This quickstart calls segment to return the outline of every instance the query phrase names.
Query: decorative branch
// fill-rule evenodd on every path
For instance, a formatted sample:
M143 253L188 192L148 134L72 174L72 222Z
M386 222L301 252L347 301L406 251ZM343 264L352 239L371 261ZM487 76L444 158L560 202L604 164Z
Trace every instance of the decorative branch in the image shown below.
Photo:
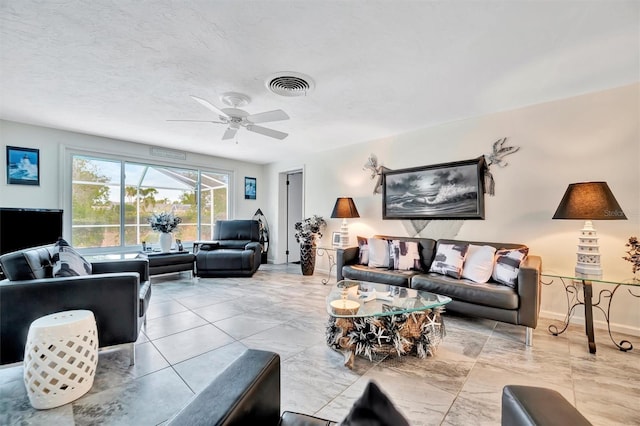
M378 164L378 160L375 154L371 154L368 159L366 164L364 165L363 170L370 170L370 179L377 179L373 192L374 195L382 192L382 175L384 171L391 170Z
M509 146L505 147L504 145L506 142L507 138L505 137L498 140L493 144L492 149L492 153L485 157L487 160L487 165L490 166L496 164L500 167L505 167L509 164L504 161L504 156L505 157L518 151L520 147Z
M504 146L506 142L507 138L505 137L493 143L491 154L485 156L487 164L484 175L485 179L485 192L492 196L495 195L495 182L492 174L490 170L490 165L496 164L502 168L507 166L509 164L503 159L508 155L512 154L518 151L521 147L508 146Z

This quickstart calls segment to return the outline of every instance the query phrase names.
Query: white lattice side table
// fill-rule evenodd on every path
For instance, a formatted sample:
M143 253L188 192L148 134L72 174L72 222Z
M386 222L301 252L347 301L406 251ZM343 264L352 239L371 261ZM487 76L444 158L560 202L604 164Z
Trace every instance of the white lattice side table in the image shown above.
M57 407L75 400L89 391L93 384L98 358L98 338L94 314L87 310L71 310L52 314L39 318L31 324L28 334L23 365L24 371L24 382L31 405L37 409L47 409Z

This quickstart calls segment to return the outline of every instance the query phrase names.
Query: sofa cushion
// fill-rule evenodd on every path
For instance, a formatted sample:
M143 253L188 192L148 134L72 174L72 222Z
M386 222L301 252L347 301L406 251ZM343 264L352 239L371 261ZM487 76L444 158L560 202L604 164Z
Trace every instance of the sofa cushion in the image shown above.
M380 283L404 287L409 287L409 285L411 278L421 273L417 271L404 271L390 270L382 268L375 268L362 265L346 265L342 267L342 272L344 279L347 279Z
M517 286L517 280L519 272L519 268L522 261L528 254L528 248L522 248L518 249L505 249L497 250L495 256L495 264L492 276L494 280L501 284L514 288Z
M422 267L420 259L419 246L417 242L394 239L394 240L389 241L390 263L391 269L400 270L416 270L421 271Z
M213 250L220 249L232 249L243 250L247 244L248 244L252 241L249 240L221 240L223 241L218 241L218 245L215 249L214 247Z
M438 243L435 257L428 271L451 276L455 278L460 278L462 271L464 262L469 246L467 243L457 243L453 244L443 243Z
M53 245L47 245L11 252L0 256L0 266L8 280L15 281L30 280L34 279L53 278L52 265Z
M492 282L482 283L477 283L464 279L458 279L433 273L415 275L411 280L411 288L448 296L454 299L470 303L504 309L514 310L519 308L519 297L516 291L509 287Z
M374 237L368 239L369 256L369 261L368 266L373 267L378 267L389 268L389 257L388 240Z
M254 250L219 249L214 251L204 252L199 252L196 258L197 266L198 270L227 270L250 271L254 268Z
M359 399L355 401L350 411L340 424L342 426L372 426L377 425L410 426L405 417L400 413L386 394L382 392L374 382L370 381Z
M357 239L359 251L358 249L358 263L362 265L368 265L369 261L369 254L368 239L363 237L358 236Z
M52 258L53 266L53 277L61 277L82 276L91 275L92 271L91 263L87 261L76 251L70 246L66 240L60 238L54 246L54 253Z
M213 239L218 241L227 240L239 240L260 241L259 222L256 220L217 220L214 227Z
M485 283L490 279L494 268L494 255L496 251L494 247L486 245L482 246L473 244L470 244L462 271L462 278L466 278L479 283Z

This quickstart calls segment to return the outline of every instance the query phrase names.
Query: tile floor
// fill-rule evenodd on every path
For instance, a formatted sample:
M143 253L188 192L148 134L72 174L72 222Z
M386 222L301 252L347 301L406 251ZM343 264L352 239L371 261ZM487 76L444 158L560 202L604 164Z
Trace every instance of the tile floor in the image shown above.
M342 420L369 380L376 380L413 425L500 425L500 400L502 387L507 384L522 384L548 387L559 391L595 425L639 425L640 418L640 338L628 337L638 348L623 354L611 344L605 331L596 330L597 355L589 355L583 330L573 326L563 335L554 338L546 330L550 321L543 319L534 334L534 347L525 347L522 327L446 314L447 335L435 356L423 360L411 357L374 364L358 357L353 371L342 366L342 355L329 349L324 342L325 311L324 298L330 288L320 283L322 276L302 277L298 265L263 265L252 278L190 279L187 274L152 277L153 291L146 330L137 343L136 366L129 367L125 351L101 352L94 384L90 392L74 402L58 408L39 411L31 408L22 381L22 366L0 369L0 425L156 425L164 423L247 347L276 351L282 357L282 409L311 413L337 421Z

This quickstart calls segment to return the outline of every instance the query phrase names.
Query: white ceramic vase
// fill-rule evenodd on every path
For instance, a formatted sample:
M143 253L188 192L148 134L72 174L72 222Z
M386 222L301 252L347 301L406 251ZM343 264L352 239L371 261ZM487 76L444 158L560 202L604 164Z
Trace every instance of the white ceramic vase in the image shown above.
M172 234L170 233L160 233L159 241L160 249L161 247L161 252L165 253L170 252L172 240Z

